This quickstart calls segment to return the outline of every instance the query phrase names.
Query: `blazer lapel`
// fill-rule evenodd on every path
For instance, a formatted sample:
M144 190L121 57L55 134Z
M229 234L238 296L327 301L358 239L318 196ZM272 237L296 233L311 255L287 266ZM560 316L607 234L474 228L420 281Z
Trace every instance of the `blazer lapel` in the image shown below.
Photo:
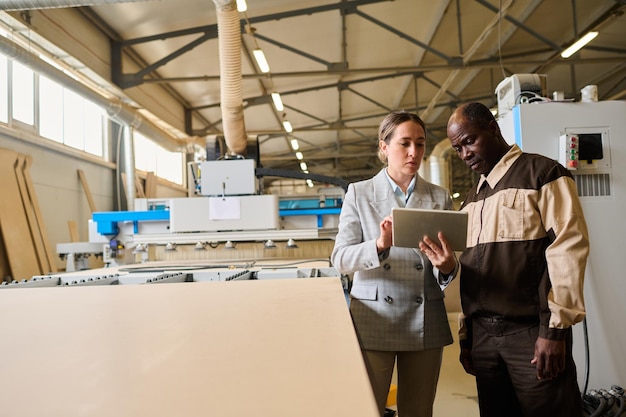
M379 216L383 218L391 214L391 209L395 207L400 207L396 199L392 189L383 169L372 179L374 200L370 203ZM421 199L415 197L416 195L420 195L425 192L430 196L430 190L424 187L423 181L419 181L419 176L417 176L415 190L411 195L408 202L407 207L411 204L412 198L419 203L421 203ZM419 250L413 248L412 251L421 261L424 266L425 262ZM418 189L421 185L424 189Z
M391 208L399 206L395 198L395 196L387 178L383 168L377 175L373 177L373 195L374 197L370 204L379 215L382 219L383 218L391 214Z
M417 208L431 208L433 200L432 193L425 180L424 180L416 173L416 182L414 190L407 202L406 207Z

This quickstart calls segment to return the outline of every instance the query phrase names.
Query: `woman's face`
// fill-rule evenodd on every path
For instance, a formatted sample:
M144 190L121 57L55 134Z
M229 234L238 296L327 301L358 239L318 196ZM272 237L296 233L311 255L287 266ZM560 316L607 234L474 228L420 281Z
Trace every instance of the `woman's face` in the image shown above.
M406 121L396 127L388 143L380 141L379 146L387 158L388 170L389 175L396 181L413 177L419 168L425 152L426 138L425 131L419 124L412 121Z

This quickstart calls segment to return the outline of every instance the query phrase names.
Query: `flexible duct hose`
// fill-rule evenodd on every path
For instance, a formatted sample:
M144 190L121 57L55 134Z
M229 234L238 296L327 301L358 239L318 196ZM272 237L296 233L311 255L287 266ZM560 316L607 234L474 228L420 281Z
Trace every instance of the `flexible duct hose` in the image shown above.
M242 71L241 64L241 42L240 19L235 0L225 1L213 0L217 7L217 16L220 66L221 98L222 123L226 144L230 152L234 154L245 155L247 147L247 135L245 131L243 111Z

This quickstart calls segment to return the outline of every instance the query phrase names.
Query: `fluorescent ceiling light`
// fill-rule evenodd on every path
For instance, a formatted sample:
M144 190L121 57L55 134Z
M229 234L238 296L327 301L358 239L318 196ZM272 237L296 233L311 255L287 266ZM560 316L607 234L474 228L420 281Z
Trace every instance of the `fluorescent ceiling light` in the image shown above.
M278 111L282 111L284 110L284 106L283 104L279 93L272 93L271 95L274 105L275 109Z
M577 41L561 53L561 57L568 58L574 54L586 45L598 35L598 32L589 32Z
M243 12L247 11L247 5L246 0L236 0L236 3L238 12Z
M262 73L268 73L270 70L269 65L264 54L262 50L258 48L257 48L253 50L253 53L256 61L259 68Z
M306 172L308 169L307 164L305 162L301 162L300 165L301 170Z
M303 155L302 152L296 152L296 156L298 160L302 160L303 159Z
M307 179L306 181L307 185L311 188L313 188L313 184L314 185L312 181L313 180Z
M291 146L294 151L297 151L299 148L299 144L297 140L298 139L292 139L291 142Z
M284 121L283 124L285 130L289 133L291 133L293 130L293 128L290 122L288 121Z

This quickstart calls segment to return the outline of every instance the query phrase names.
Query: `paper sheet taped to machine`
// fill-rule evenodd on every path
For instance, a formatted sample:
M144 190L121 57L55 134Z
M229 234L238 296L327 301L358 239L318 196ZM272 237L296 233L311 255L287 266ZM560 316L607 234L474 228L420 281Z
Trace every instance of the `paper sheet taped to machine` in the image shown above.
M239 197L209 197L209 216L210 220L239 220L241 217L241 202Z

